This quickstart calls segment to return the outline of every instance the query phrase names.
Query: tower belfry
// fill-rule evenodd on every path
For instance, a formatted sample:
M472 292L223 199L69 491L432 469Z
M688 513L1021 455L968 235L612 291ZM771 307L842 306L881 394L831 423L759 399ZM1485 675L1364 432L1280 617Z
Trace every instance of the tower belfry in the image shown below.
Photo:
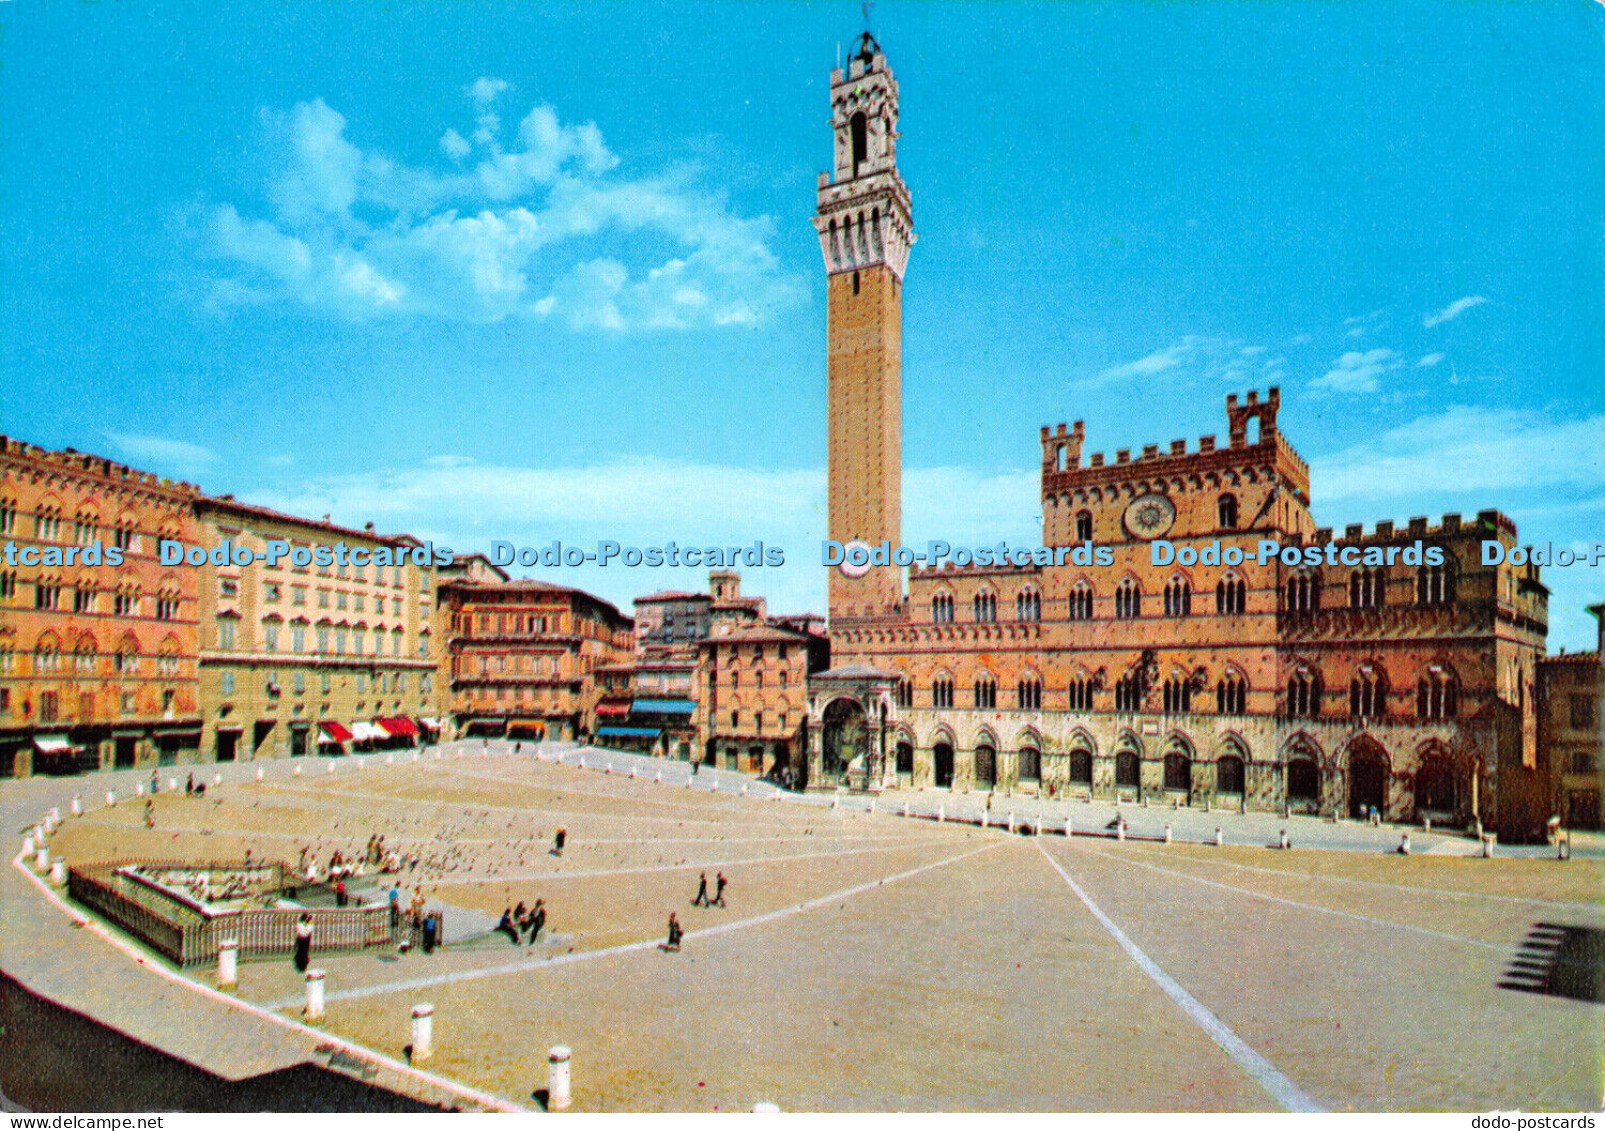
M896 168L898 85L878 44L867 31L856 40L845 67L832 72L833 172L819 174L815 223L828 277L828 358L829 538L842 543L860 542L877 549L884 540L896 548L901 536L901 315L902 282L913 234L910 195ZM888 564L863 571L835 570L830 574L829 605L832 621L882 614L902 603L901 570Z

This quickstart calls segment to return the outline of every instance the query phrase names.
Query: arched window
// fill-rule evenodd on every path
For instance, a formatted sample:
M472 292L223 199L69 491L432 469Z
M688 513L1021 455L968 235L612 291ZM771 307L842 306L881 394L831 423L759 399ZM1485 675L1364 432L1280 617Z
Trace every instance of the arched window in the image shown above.
M1071 750L1069 758L1069 782L1076 784L1091 785L1093 778L1093 760L1091 752L1083 747Z
M953 624L953 599L951 594L941 593L933 597L931 602L933 622L939 624Z
M1229 530L1236 529L1238 524L1238 504L1235 495L1229 493L1219 496L1217 510L1218 526L1222 529Z
M1084 621L1093 619L1093 592L1089 583L1084 580L1078 580L1069 594L1068 619L1072 621Z
M1141 590L1133 578L1125 578L1120 582L1115 595L1115 614L1117 618L1127 619L1140 617L1141 613Z
M1139 785L1140 777L1140 761L1138 755L1130 750L1123 750L1116 754L1115 763L1115 786L1123 788L1135 788Z
M1019 750L1017 758L1017 778L1023 782L1035 782L1040 780L1040 751L1034 746L1024 746Z
M1387 686L1385 674L1378 668L1368 664L1362 666L1351 680L1350 695L1350 715L1372 718L1380 718L1386 715L1386 704Z
M1446 719L1456 717L1458 712L1458 681L1453 672L1437 665L1429 667L1418 682L1417 715L1425 719Z
M996 621L996 599L995 594L988 592L975 594L972 600L972 606L975 623L992 623Z
M1288 682L1286 711L1288 715L1295 717L1317 717L1320 712L1320 702L1321 690L1319 674L1310 669L1301 667L1293 673Z
M1016 595L1016 620L1024 622L1039 622L1041 618L1041 598L1039 593L1033 589L1027 589Z
M1083 711L1089 711L1093 709L1094 681L1089 677L1081 676L1072 679L1068 686L1068 706L1070 710Z
M1042 684L1039 677L1032 672L1017 683L1017 707L1022 710L1040 710L1042 705Z
M1246 611L1246 584L1241 577L1231 575L1221 579L1217 584L1216 593L1216 612L1221 615L1240 615Z
M1183 713L1191 710L1191 682L1184 674L1176 673L1166 680L1162 690L1163 710L1168 713Z
M1384 605L1384 585L1385 575L1381 569L1357 569L1350 574L1350 609L1377 609Z
M1126 672L1115 685L1115 707L1116 711L1134 712L1141 709L1142 687L1139 676L1134 672Z
M1190 614L1190 588L1186 579L1180 576L1175 576L1167 584L1164 591L1164 609L1166 617L1183 617Z
M1216 789L1218 793L1225 794L1240 795L1244 792L1245 776L1245 764L1243 758L1234 752L1221 755L1216 764Z
M1076 540L1083 542L1091 541L1093 537L1093 520L1090 511L1082 510L1076 516Z
M1417 604L1423 606L1439 606L1451 604L1455 601L1456 573L1453 559L1447 557L1441 565L1420 567L1417 576Z
M1217 684L1217 714L1239 716L1246 713L1247 681L1241 674L1235 671L1227 671Z
M990 787L996 782L996 754L994 746L982 744L977 746L974 752L974 759L976 783L978 787Z
M867 120L863 111L854 114L850 120L850 127L853 165L852 176L856 178L859 174L859 166L868 159Z
M900 676L895 684L894 697L896 705L900 707L913 707L913 683L906 677ZM786 686L785 681L786 672L782 671L782 687Z
M1320 574L1314 570L1296 574L1287 581L1286 588L1286 608L1287 612L1302 613L1317 611L1320 606Z
M995 680L989 675L983 675L975 680L974 687L975 709L995 709L997 686Z

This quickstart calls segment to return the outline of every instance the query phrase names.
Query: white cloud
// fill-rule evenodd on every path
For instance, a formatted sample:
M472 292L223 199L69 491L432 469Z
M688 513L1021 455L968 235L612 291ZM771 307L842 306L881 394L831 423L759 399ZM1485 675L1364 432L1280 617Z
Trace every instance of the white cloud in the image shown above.
M1104 369L1095 376L1077 383L1086 388L1115 384L1133 378L1148 378L1175 368L1194 351L1194 343L1190 338L1183 341L1130 362Z
M218 457L212 450L190 442L143 434L111 432L105 433L111 442L125 457L137 463L152 465L160 469L186 473L204 468L215 463Z
M1267 351L1267 347L1260 345L1253 345L1242 348L1239 352L1242 357L1254 357L1262 354Z
M1488 298L1478 295L1459 298L1438 312L1424 316L1423 327L1430 328L1458 317L1464 311L1487 302Z
M1384 372L1398 368L1402 361L1394 350L1379 348L1363 352L1349 351L1341 355L1329 371L1311 383L1311 388L1340 393L1368 393L1376 391L1379 386L1378 377Z
M1519 489L1598 491L1605 483L1605 413L1574 420L1557 420L1537 411L1453 406L1437 414L1416 419L1345 450L1311 460L1312 496L1326 503L1420 497L1431 493L1462 494L1502 492Z
M594 123L565 124L551 106L536 105L525 114L508 146L499 141L500 118L490 109L510 89L506 81L485 77L465 89L476 110L472 142L453 127L440 134L441 167L406 164L350 141L347 119L320 99L262 115L269 146L268 215L248 216L228 202L210 208L201 226L208 251L225 269L212 283L211 300L217 306L284 299L353 319L405 315L469 321L552 316L571 329L621 332L751 324L800 299L801 281L784 275L771 248L775 228L768 217L743 217L688 172L619 174L619 161Z
M1429 368L1434 367L1443 361L1446 355L1441 352L1432 352L1421 357L1416 363L1416 367L1421 368Z

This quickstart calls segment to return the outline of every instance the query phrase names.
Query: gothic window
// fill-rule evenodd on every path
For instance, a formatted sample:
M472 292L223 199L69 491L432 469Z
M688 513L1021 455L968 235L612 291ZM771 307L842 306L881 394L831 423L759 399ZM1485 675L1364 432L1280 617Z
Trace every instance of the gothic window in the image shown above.
M1217 713L1224 715L1242 715L1246 713L1246 704L1247 682L1239 672L1228 671L1217 684Z
M1447 559L1443 564L1436 566L1422 566L1417 572L1417 604L1424 606L1436 606L1452 604L1455 599L1456 578L1452 559Z
M1178 673L1170 677L1165 683L1162 690L1163 710L1168 713L1183 713L1191 710L1191 698L1192 690L1190 682L1185 676Z
M1083 677L1071 680L1068 688L1069 704L1069 709L1081 711L1092 711L1093 705L1094 683L1092 679Z
M1216 597L1217 601L1216 612L1221 615L1240 615L1246 611L1246 584L1241 577L1228 576L1217 582Z
M980 623L994 623L996 619L996 595L991 593L978 593L972 599L972 606L975 622Z
M1041 598L1038 592L1028 589L1016 595L1016 620L1024 622L1039 622L1041 618Z
M1418 683L1417 715L1425 719L1445 719L1457 717L1458 709L1458 681L1454 673L1434 664L1423 675Z
M1093 594L1091 586L1085 580L1077 582L1069 594L1068 609L1068 619L1073 621L1093 619Z
M1320 606L1320 575L1317 571L1299 572L1288 580L1286 587L1286 610L1290 612L1305 613L1316 611Z
M1167 617L1183 617L1190 614L1190 588L1185 578L1178 576L1172 578L1167 584L1164 591L1164 612Z
M1384 673L1370 665L1363 665L1351 680L1350 695L1350 715L1372 718L1379 718L1386 715L1386 679Z
M1352 572L1350 578L1350 609L1376 609L1384 606L1384 586L1385 576L1382 570L1359 569Z
M1141 684L1136 673L1128 672L1120 678L1115 687L1115 707L1116 711L1134 712L1140 710L1142 697Z
M1236 529L1238 524L1238 504L1235 495L1229 493L1219 496L1217 507L1218 527L1228 530Z
M976 709L995 709L997 686L995 681L990 675L979 677L975 682L974 689L975 705Z
M944 594L933 596L931 605L933 622L939 624L953 624L953 599L951 594Z
M860 112L853 115L850 121L853 171L852 176L856 178L859 174L859 166L868 159L867 119L864 113Z
M1040 710L1042 703L1042 685L1040 679L1033 674L1019 681L1017 685L1017 707L1022 710Z
M1319 674L1305 668L1301 668L1293 673L1288 682L1286 711L1288 715L1296 717L1317 717L1320 712L1320 697L1321 691Z
M895 687L894 696L896 705L900 707L913 707L913 684L905 677L899 677ZM782 671L782 686L785 686L785 673Z
M1093 536L1093 520L1090 511L1082 510L1076 516L1076 540L1082 542L1092 541Z
M951 678L944 675L934 680L932 686L932 706L939 708L951 708L954 704L954 684Z
M1122 580L1117 588L1115 598L1115 614L1117 618L1127 619L1139 617L1141 613L1141 590L1133 579L1127 578Z

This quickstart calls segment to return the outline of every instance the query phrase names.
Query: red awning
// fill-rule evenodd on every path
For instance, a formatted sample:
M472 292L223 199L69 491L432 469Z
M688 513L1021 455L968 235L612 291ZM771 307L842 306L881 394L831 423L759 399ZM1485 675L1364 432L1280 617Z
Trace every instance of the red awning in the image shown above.
M413 737L418 735L418 728L409 718L399 717L379 718L374 721L391 737Z
M632 701L627 699L600 702L596 709L596 715L603 717L626 716L630 713Z
M338 722L328 721L323 721L319 723L320 729L332 740L338 742L347 742L353 739L352 732Z

